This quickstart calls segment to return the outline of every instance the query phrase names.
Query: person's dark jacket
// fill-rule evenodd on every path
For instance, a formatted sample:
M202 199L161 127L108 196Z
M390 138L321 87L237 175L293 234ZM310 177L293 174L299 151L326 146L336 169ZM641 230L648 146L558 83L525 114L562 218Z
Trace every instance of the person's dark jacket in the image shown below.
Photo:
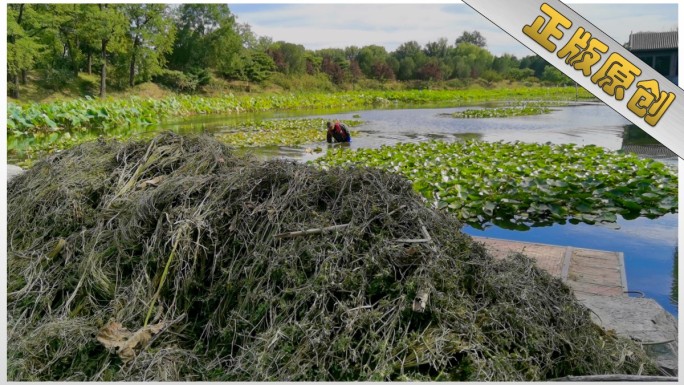
M350 142L351 139L348 128L342 123L334 123L332 127L328 129L327 134L327 142L332 143L334 138L334 142Z

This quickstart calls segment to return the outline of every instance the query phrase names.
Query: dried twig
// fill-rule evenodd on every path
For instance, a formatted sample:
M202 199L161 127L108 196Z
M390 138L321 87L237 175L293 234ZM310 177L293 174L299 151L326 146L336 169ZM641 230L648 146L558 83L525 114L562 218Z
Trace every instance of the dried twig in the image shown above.
M300 236L310 235L339 230L347 227L351 225L351 223L346 223L348 224L337 225L320 228L316 228L299 231L280 233L273 236L277 239L284 238L292 238Z
M575 376L569 376L548 380L551 381L568 381L589 382L598 381L602 382L609 381L627 381L650 382L678 382L678 377L660 376L650 376L628 375L623 375L617 374L615 375L597 375Z

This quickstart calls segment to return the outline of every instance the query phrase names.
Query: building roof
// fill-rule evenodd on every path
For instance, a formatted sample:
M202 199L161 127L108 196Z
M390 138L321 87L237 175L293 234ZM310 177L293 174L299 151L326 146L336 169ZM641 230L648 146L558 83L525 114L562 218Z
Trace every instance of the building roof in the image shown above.
M667 32L639 32L630 34L629 43L629 47L630 51L648 50L667 49L678 49L678 31L669 31Z

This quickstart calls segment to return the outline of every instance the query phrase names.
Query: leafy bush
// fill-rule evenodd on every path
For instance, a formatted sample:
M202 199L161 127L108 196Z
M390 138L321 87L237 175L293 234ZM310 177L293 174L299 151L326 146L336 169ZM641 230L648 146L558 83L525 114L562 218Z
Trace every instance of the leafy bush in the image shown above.
M277 72L272 75L269 79L270 82L288 91L311 91L311 90L332 92L336 90L336 86L332 83L327 75L323 73L312 75L307 74L293 75L288 75Z
M49 68L42 71L40 85L46 89L55 91L64 88L69 82L74 81L75 75L74 77L73 71L63 68Z
M155 82L180 92L192 92L196 90L200 83L196 76L179 71L165 69L159 74L154 77Z

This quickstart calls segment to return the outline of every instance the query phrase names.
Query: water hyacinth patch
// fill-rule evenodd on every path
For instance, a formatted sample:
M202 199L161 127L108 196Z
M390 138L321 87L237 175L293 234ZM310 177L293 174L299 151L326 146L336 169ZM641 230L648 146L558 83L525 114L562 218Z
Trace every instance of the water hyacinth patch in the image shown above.
M238 147L253 147L277 145L284 146L293 146L305 143L321 142L326 140L326 131L325 120L317 119L281 119L274 120L242 122L234 127L230 127L215 135L221 142ZM354 127L360 125L362 121L346 120L342 122L349 127ZM357 134L353 130L352 135Z
M326 141L326 131L325 120L319 119L278 119L274 120L250 121L235 123L214 134L219 141L235 147L295 146L307 143L322 142ZM37 133L33 137L19 138L9 138L8 143L9 152L8 156L12 163L25 167L31 167L35 161L41 157L56 151L61 151L86 142L92 141L105 136L96 131L83 130L71 133L67 132ZM158 132L154 126L131 128L127 127L110 129L105 137L123 140L129 137L146 138L155 136ZM358 120L342 120L350 128L358 126L364 122ZM351 130L352 137L358 135L357 131Z
M472 109L468 109L450 114L446 114L455 118L494 118L507 117L526 116L546 114L551 112L551 109L545 107L531 106L525 107L510 107L494 108Z
M432 206L455 213L460 219L478 229L492 225L508 229L526 230L533 226L582 222L617 227L616 221L618 214L629 220L641 216L653 218L677 211L677 172L670 167L660 162L649 159L641 159L634 155L609 151L595 145L585 146L524 143L488 142L469 140L460 142L433 141L418 143L405 143L373 149L343 150L329 151L326 156L315 161L320 167L344 166L369 166L400 173L412 181L415 190L424 196Z

